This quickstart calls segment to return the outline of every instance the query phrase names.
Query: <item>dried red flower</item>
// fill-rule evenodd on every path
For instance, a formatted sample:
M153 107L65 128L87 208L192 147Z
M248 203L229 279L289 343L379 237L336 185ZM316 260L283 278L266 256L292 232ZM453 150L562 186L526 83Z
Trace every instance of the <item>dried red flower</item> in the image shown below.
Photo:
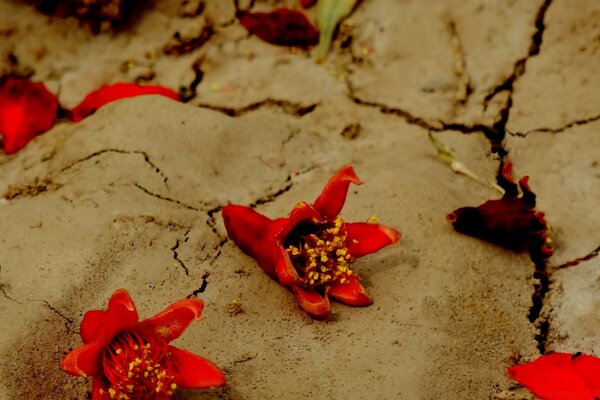
M170 346L169 342L179 337L193 319L199 320L203 307L203 301L196 299L181 300L171 305L153 317L138 322L138 313L132 300L126 290L120 289L115 292L109 300L107 310L91 310L85 314L80 327L80 333L84 344L69 353L63 360L62 369L71 375L93 377L92 386L92 400L120 399L135 400L168 400L176 387L198 389L221 386L225 385L225 377L218 367L208 360L186 351Z
M305 47L312 46L318 43L319 39L319 34L315 26L301 12L284 8L279 8L270 13L260 12L253 13L245 11L241 11L237 14L241 24L252 34L267 42L275 45Z
M6 154L13 154L22 148L37 135L49 130L54 124L57 118L58 102L56 96L47 90L43 83L34 83L24 78L12 77L5 80L0 87L0 133L2 137L3 147Z
M300 0L302 7L307 8L308 8L316 4L317 0Z
M345 223L338 215L344 205L349 185L362 183L351 166L346 166L337 172L329 181L313 205L303 202L296 205L289 216L272 220L245 206L231 205L224 207L222 215L228 235L241 250L255 259L265 272L294 293L300 307L314 317L319 318L325 317L329 311L329 296L343 303L354 306L366 306L372 303L354 271L349 266L358 258L374 252L399 241L400 233L393 228L373 223Z
M161 95L179 101L181 96L176 92L166 87L155 85L150 85L142 86L137 84L121 83L111 85L107 85L87 95L81 103L71 110L71 118L74 122L78 122L92 114L98 109L108 103L121 99L134 97L142 95Z
M447 215L447 218L458 232L483 239L509 249L518 250L529 250L532 257L543 258L549 257L553 251L549 243L548 230L543 211L536 211L536 196L528 185L528 177L524 176L519 182L522 193L519 197L519 187L514 182L511 177L512 164L508 163L500 166L497 179L499 184L505 191L503 198L496 200L489 200L477 207L466 207L460 208Z
M543 356L532 362L514 366L509 368L508 372L511 377L525 386L536 396L543 400L595 400L600 398L600 359L593 356L577 353L573 354L561 353L551 353Z

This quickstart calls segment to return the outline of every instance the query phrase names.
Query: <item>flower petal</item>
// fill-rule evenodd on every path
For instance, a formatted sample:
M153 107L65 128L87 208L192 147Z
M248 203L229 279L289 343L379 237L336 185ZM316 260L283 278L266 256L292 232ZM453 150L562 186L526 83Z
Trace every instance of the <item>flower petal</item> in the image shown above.
M172 304L156 315L140 322L140 328L145 331L149 330L155 334L161 336L167 343L179 337L193 320L199 320L205 303L198 299L185 299Z
M139 316L133 301L127 291L123 289L119 289L114 292L110 299L107 307L105 320L98 335L111 339L119 332L132 329L136 327L138 322Z
M242 251L255 259L264 271L272 277L276 277L275 266L280 254L280 250L276 243L273 231L273 221L249 207L236 205L226 205L222 211L222 217L229 237ZM277 223L277 229L279 229L283 221L279 220Z
M578 354L554 353L543 356L532 362L514 366L508 370L510 376L525 386L540 399L547 400L592 400L600 396L600 385L597 380L600 373L600 359L592 356Z
M316 290L305 289L295 285L292 288L298 303L301 308L314 318L323 318L328 315L330 303L327 295L321 296Z
M367 306L373 303L356 276L349 276L346 283L337 283L332 285L328 293L328 295L345 304L353 306Z
M187 389L199 389L224 386L227 381L223 373L215 364L208 360L187 351L176 348L172 346L169 346L170 359L172 363L172 367L174 378L174 383L179 387Z
M92 396L91 400L105 400L106 398L101 392L101 390L106 391L108 390L104 384L103 379L101 376L94 376L92 380Z
M237 14L241 24L248 30L248 32L257 36L264 41L276 45L305 47L318 44L319 33L313 24L301 12L284 8L279 8L270 13L259 12L253 13L242 11Z
M101 357L109 341L105 338L99 338L93 342L86 344L75 349L68 353L63 360L61 367L65 372L71 375L88 377L95 375L100 371L101 365Z
M346 223L343 228L347 234L346 244L349 252L355 259L377 251L391 244L399 243L400 237L400 232L390 227L384 225L368 223Z
M107 85L87 95L81 103L71 110L71 118L74 122L78 122L82 120L86 117L92 114L101 107L111 102L122 99L134 97L142 95L161 95L179 101L181 96L176 92L166 87L155 85L149 85L143 86L136 84L118 83L111 85Z
M320 213L323 218L334 219L340 212L345 202L350 182L359 185L362 183L351 166L345 166L338 171L328 182L319 196L313 204L314 208Z
M22 148L37 135L49 130L54 124L57 118L58 102L56 96L47 90L43 83L34 83L24 78L8 78L0 87L0 130L5 154L13 154Z
M91 310L86 312L80 325L80 334L83 340L84 344L90 343L99 337L102 332L102 328L106 320L106 311L102 310Z

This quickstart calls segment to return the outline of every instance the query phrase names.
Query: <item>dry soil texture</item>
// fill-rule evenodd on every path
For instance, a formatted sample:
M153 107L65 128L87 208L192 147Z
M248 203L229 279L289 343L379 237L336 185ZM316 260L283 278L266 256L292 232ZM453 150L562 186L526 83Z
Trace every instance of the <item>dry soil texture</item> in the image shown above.
M195 294L207 304L201 323L194 323L175 344L214 360L227 374L228 386L204 392L179 391L174 399L528 399L528 393L506 377L506 366L535 358L550 350L600 354L600 263L594 251L600 243L600 135L600 6L596 0L446 1L363 0L344 23L326 62L318 65L306 51L276 47L249 36L237 21L232 0L187 1L159 0L143 9L124 31L94 35L74 20L45 17L24 2L7 0L0 2L0 73L27 73L53 90L66 108L75 105L86 93L107 82L130 81L159 83L182 91L191 99L185 104L154 96L125 100L107 106L79 124L61 123L11 158L0 154L0 316L0 398L10 400L49 399L87 399L90 381L65 375L58 366L66 353L80 344L79 323L85 310L103 308L114 289L127 287L144 318L174 301ZM265 274L226 237L219 210L228 203L249 205L271 217L285 216L298 201L313 201L332 173L350 163L366 184L352 187L342 215L348 221L364 221L373 216L403 232L400 244L358 261L355 265L375 303L368 308L352 308L335 303L328 321L315 321L299 310L291 294ZM493 180L502 155L514 163L516 176L527 175L552 228L556 254L536 270L530 258L454 232L444 215L452 210L500 196L491 188L452 172L436 155L426 135L430 130L455 149L457 157L485 180ZM271 10L281 3L300 8L291 1L255 1L254 10ZM586 258L576 267L564 267L567 260Z

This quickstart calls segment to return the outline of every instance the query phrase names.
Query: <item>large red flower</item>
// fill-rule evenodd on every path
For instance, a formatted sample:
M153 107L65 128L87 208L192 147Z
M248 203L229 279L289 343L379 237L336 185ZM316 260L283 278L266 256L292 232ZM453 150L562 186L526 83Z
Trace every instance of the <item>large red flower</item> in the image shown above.
M80 332L84 344L69 353L63 360L62 369L72 375L93 377L92 388L92 400L124 399L131 400L164 400L169 399L176 387L195 389L223 386L226 382L223 373L212 362L189 352L170 346L169 342L179 337L193 319L199 320L203 307L203 301L196 299L190 299L178 301L153 317L138 322L138 313L132 300L126 290L120 289L115 292L110 299L106 310L91 310L86 313L81 323Z
M38 135L52 128L57 118L58 102L56 96L47 90L43 83L36 83L24 78L12 77L5 80L0 86L0 134L2 138L5 154L13 154L22 148L30 141Z
M511 177L512 164L507 163L500 166L497 178L499 185L506 191L502 198L488 201L476 207L466 207L460 208L447 215L447 219L451 222L456 231L488 241L512 250L528 250L534 259L543 259L552 255L553 251L549 244L548 229L543 212L536 210L536 196L529 187L527 176L521 177L518 187ZM523 194L519 196L519 186Z
M350 265L358 258L374 252L399 241L400 233L393 228L373 223L346 223L338 215L343 207L350 183L361 184L352 167L346 166L337 172L329 181L321 194L312 205L302 202L296 205L289 216L272 220L245 206L231 205L224 207L222 214L228 235L241 250L254 258L265 272L293 291L300 307L314 317L319 318L325 317L329 310L329 296L343 303L354 306L366 306L372 303Z

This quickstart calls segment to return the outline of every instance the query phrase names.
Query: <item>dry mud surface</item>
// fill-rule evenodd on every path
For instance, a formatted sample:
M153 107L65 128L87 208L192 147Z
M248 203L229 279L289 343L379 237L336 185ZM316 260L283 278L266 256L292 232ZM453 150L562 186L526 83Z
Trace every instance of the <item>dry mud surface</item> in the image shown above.
M45 82L68 108L101 84L122 81L148 81L197 93L186 105L151 95L110 104L79 124L61 123L11 158L0 154L0 316L0 399L87 399L90 381L67 376L58 367L66 352L80 344L79 323L85 310L103 308L114 289L128 288L143 318L194 292L207 304L201 322L193 324L175 344L213 360L227 373L228 386L204 392L178 392L173 399L529 399L529 394L506 377L506 366L552 351L600 353L600 262L593 251L600 245L600 134L600 7L597 1L422 1L364 0L346 22L325 64L316 64L306 52L272 46L248 35L235 19L233 1L207 0L201 13L194 16L195 2L159 1L145 8L123 32L94 35L75 21L44 16L22 1L5 0L0 3L0 71L29 70L33 79ZM297 201L313 201L332 172L351 163L366 184L352 188L342 215L347 220L367 220L371 215L403 232L400 244L358 261L355 265L375 303L367 308L352 308L334 303L329 321L314 321L299 310L291 294L264 273L226 237L219 210L228 203L251 205L269 217L285 216ZM430 130L455 149L457 157L483 178L493 180L503 151L514 164L516 177L527 175L552 228L555 252L542 272L549 276L549 288L543 288L528 255L514 253L455 232L444 216L453 209L498 197L494 190L450 171L437 157L426 136ZM185 54L171 54L175 31L183 38L199 37L208 23L215 32ZM296 2L256 1L256 10ZM563 268L564 262L589 255L578 267ZM536 296L542 307L531 307Z

